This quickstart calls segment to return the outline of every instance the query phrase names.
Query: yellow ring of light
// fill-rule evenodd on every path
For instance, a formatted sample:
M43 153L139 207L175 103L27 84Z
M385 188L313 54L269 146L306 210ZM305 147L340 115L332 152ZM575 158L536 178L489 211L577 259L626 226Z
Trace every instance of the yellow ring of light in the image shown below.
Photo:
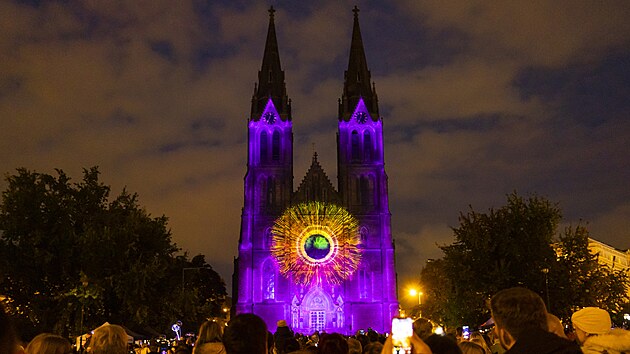
M296 241L296 247L301 257L309 264L314 265L323 264L334 258L337 253L338 247L337 239L332 232L327 226L315 225L310 225L303 230ZM326 238L330 245L330 250L326 257L319 259L312 258L308 255L304 246L307 238L312 235L320 235Z

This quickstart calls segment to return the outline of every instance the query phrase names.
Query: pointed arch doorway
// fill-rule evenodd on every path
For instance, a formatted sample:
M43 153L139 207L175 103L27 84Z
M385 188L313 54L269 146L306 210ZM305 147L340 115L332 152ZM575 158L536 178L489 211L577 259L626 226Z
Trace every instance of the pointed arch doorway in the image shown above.
M343 328L344 324L344 316L343 301L341 296L337 296L337 301L334 301L330 294L320 287L312 287L304 296L300 303L295 296L292 305L292 322L295 328L300 332L307 334L311 334L316 331L337 332Z

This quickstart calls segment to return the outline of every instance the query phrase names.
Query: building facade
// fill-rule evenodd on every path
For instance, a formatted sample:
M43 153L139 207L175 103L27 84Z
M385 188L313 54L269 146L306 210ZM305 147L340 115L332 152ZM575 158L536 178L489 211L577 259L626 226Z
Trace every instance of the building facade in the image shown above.
M377 94L368 69L359 25L358 10L355 6L353 29L348 64L337 109L337 131L337 188L333 186L314 152L310 168L295 190L293 184L293 119L280 60L272 7L263 58L254 92L248 126L248 151L247 172L244 179L244 199L238 257L235 261L233 297L237 313L255 313L263 318L272 331L278 320L285 320L296 331L307 334L316 331L336 332L349 334L368 327L380 332L390 330L392 317L397 316L396 278L386 175L384 165L383 120L379 115Z
M609 245L591 238L588 238L588 247L590 252L597 255L597 259L598 263L607 267L613 270L630 270L630 250L619 250Z

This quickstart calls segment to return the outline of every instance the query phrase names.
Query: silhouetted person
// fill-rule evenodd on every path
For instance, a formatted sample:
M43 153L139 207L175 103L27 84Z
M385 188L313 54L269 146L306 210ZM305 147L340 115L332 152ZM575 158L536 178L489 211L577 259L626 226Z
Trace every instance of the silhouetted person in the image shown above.
M197 339L193 348L193 354L225 354L226 352L222 342L223 330L223 326L219 322L213 321L205 321L200 327Z
M501 344L506 350L505 354L524 353L537 353L541 354L554 353L581 353L579 346L548 331L547 314L545 304L539 295L528 289L520 287L501 290L492 297L490 303L493 318L496 326L495 330Z
M227 327L224 332L223 341L227 354L267 354L267 328L265 323L259 316L249 313L247 314L240 314L236 316L229 322Z
M433 334L426 338L425 343L431 350L432 354L462 354L462 352L455 340L448 336L444 336Z
M55 334L49 333L42 333L33 338L29 343L25 350L26 354L67 354L73 351L71 343L67 339Z
M110 324L104 325L95 329L91 338L89 354L128 354L127 345L127 335L125 331L121 326Z
M330 333L322 336L320 340L319 347L321 353L332 354L348 354L349 348L348 344L345 338L341 334L335 333Z
M612 329L612 323L609 313L605 310L595 307L586 307L574 313L571 318L577 339L582 347L582 351L586 354L605 353L609 354L630 353L630 331L625 330L620 328Z
M273 340L275 345L276 350L278 354L285 354L290 352L286 349L286 344L289 340L294 339L294 334L292 330L288 326L285 320L281 320L277 322L277 327L276 331L273 336Z

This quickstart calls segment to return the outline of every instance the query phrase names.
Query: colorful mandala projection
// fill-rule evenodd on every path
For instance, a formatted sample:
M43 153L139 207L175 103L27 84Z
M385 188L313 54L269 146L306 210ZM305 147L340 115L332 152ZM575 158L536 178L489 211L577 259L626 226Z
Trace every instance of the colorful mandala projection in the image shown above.
M281 274L286 277L292 275L295 282L299 284L309 284L314 281L320 284L324 281L330 284L339 284L350 277L356 271L361 258L361 253L358 247L360 240L358 229L358 221L345 209L336 205L319 202L300 203L286 210L283 214L275 223L272 229L272 245L271 252L278 264Z

